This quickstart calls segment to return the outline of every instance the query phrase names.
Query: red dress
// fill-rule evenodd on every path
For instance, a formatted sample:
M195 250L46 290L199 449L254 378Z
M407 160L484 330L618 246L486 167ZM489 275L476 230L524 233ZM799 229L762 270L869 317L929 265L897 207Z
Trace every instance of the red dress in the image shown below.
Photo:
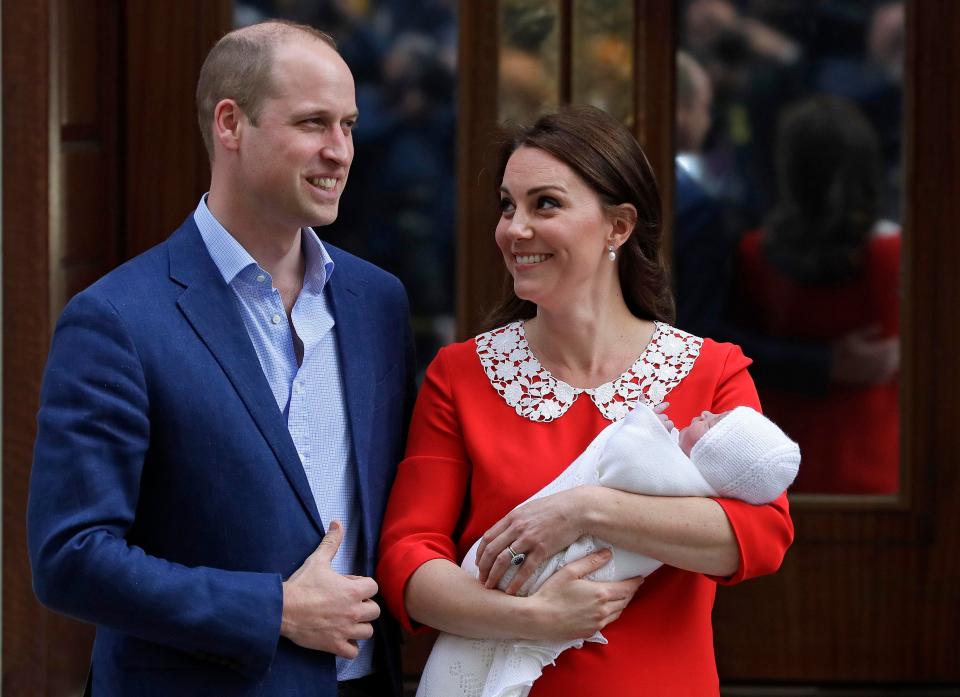
M469 341L443 348L430 366L414 412L406 457L399 467L382 530L378 579L387 606L409 631L415 631L402 603L405 584L418 566L436 557L458 562L476 539L517 505L551 481L577 457L610 420L626 412L638 397L650 402L670 401L669 415L677 426L684 426L705 409L721 412L742 404L758 408L757 395L746 369L750 362L736 346L699 339L662 324L634 366L615 381L584 395L552 378L529 351L518 322ZM741 565L732 578L718 579L665 566L649 577L619 619L603 630L609 645L588 644L582 649L565 651L534 685L531 697L572 697L592 694L662 696L719 695L710 617L717 583L732 583L777 570L794 533L785 495L766 507L718 498L733 527L740 551Z
M899 489L899 407L897 382L893 380L886 384L871 386L832 386L826 394L814 396L783 392L760 385L760 393L766 414L801 445L802 462L791 492L821 493L890 494ZM844 335L877 324L885 337L898 336L900 234L872 236L866 249L862 274L845 283L826 285L801 284L780 274L766 259L762 249L762 234L754 231L741 241L738 303L744 318L757 330L769 336L806 342L832 343Z

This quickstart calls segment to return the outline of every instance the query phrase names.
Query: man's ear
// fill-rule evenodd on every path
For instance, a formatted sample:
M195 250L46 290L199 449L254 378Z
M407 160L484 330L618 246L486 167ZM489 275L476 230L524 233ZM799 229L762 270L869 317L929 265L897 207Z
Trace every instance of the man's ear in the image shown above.
M224 149L230 151L237 151L239 147L241 132L246 123L246 118L243 112L235 101L231 99L224 99L217 103L214 110L213 129L213 138Z
M636 207L629 203L623 203L614 207L610 212L612 227L610 242L616 249L625 243L632 233L637 223L638 215Z

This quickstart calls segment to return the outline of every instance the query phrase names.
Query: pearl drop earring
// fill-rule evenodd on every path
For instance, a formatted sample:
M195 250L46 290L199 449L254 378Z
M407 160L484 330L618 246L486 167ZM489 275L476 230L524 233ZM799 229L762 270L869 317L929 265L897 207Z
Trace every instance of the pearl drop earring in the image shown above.
M615 261L617 257L616 253L612 244L608 245L608 257L610 261Z

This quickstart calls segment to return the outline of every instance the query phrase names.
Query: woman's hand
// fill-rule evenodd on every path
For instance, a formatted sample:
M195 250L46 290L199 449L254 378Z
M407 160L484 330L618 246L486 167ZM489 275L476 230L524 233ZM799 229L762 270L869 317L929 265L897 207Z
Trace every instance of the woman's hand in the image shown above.
M508 548L517 553L525 554L525 560L505 591L509 594L516 594L540 564L554 554L564 549L585 534L583 512L586 507L591 487L581 486L531 501L512 511L492 527L482 536L476 559L480 581L488 588L495 588L510 566L513 555Z
M553 641L583 638L588 638L619 617L643 581L643 576L616 582L602 582L588 581L583 578L606 564L611 558L611 550L604 549L569 564L556 572L527 600L536 604L534 616L538 618L534 632L539 635L533 638Z

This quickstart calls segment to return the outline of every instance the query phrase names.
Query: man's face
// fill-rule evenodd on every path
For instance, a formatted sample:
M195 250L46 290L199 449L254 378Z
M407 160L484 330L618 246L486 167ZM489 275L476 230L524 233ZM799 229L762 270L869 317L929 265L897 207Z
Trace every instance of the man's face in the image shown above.
M280 227L322 226L332 223L337 218L339 202L354 154L352 131L357 115L353 78L346 64L333 49L319 41L303 38L276 47L272 70L273 92L264 98L260 117L256 126L243 116L239 155L242 192L267 223Z

